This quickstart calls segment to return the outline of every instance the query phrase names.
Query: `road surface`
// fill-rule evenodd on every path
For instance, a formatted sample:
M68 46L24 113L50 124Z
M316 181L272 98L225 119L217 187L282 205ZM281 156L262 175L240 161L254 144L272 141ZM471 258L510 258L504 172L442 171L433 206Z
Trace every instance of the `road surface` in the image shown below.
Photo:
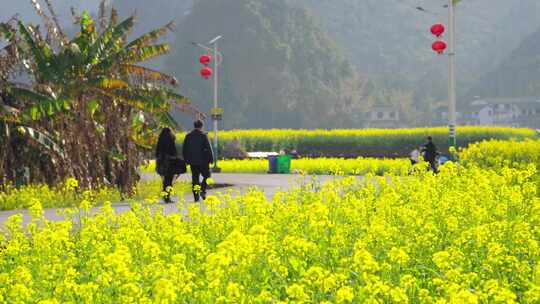
M210 195L229 192L234 195L246 193L250 188L256 188L264 193L270 200L277 191L286 191L299 184L308 182L314 179L318 182L323 183L337 177L333 176L318 176L314 177L310 176L288 175L254 174L214 174L213 178L216 184L224 184L231 185L230 187L210 190L208 194ZM12 215L19 214L23 214L23 223L28 223L30 219L28 210L15 210L13 211L4 211L0 212L0 226ZM46 219L56 221L64 219L61 208L44 209L44 215ZM113 203L113 207L117 213L125 212L130 210L129 204L125 202ZM163 206L165 214L179 212L177 204L167 204L159 203ZM143 174L141 179L146 180L156 179L160 177L153 174ZM178 179L181 181L191 182L191 178L189 174L184 174ZM192 194L185 194L185 202L193 202ZM100 207L92 208L92 212L96 212ZM187 207L185 205L182 212L185 212ZM173 199L177 201L178 197Z

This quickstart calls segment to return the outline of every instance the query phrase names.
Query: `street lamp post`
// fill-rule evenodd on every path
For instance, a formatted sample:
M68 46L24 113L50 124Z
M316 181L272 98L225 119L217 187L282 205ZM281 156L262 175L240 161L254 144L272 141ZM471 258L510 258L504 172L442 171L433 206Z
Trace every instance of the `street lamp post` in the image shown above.
M222 38L219 36L215 38L209 43L214 46L214 106L214 110L217 111L218 107L218 87L219 83L218 72L218 40ZM212 117L213 121L214 133L214 153L215 157L214 162L213 172L222 172L218 166L218 119L217 113L213 113Z
M456 112L456 89L455 66L456 53L455 52L456 48L455 25L455 7L456 3L455 0L449 0L449 6L448 4L449 14L449 82L449 147L456 147L457 143L456 136L457 115Z
M455 16L455 9L457 4L461 0L447 0L450 2L444 7L448 7L448 23L449 39L448 44L449 50L448 54L449 60L448 94L448 109L449 143L449 147L457 147L457 139L456 128L457 124L456 101L456 78L455 74L456 60L456 30L455 25L456 21ZM446 43L441 43L441 41L437 41L438 44L433 44L433 49L440 54L442 54L447 45ZM444 32L444 26L441 30L442 25L438 24L432 27L432 33L438 37ZM418 5L416 9L423 12L431 13L431 12Z
M213 78L213 108L211 111L213 123L213 143L214 161L214 165L212 169L213 172L218 173L222 171L218 166L218 157L219 153L218 148L218 122L221 118L222 114L218 107L219 78L218 72L218 68L221 64L223 60L223 57L218 48L218 42L223 36L217 36L208 43L212 48L199 43L192 43L202 48L206 51L213 54L214 61Z

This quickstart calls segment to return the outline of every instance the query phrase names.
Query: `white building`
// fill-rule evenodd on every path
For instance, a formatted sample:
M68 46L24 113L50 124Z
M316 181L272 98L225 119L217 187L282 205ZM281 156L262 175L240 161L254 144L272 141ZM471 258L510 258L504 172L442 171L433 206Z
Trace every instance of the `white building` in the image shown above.
M477 118L480 125L504 125L518 127L538 127L538 123L540 123L540 98L495 98L491 99L485 99L474 101L472 104L473 107L480 107Z
M392 107L384 107L380 106L378 107L374 107L365 113L365 128L396 128L400 127L400 112L398 108Z
M495 125L519 127L540 128L540 98L492 98L488 99L482 99L476 100L469 106L465 108L458 108L457 118L460 125ZM448 120L448 112L446 107L440 107L436 113L436 120L438 124L446 124Z

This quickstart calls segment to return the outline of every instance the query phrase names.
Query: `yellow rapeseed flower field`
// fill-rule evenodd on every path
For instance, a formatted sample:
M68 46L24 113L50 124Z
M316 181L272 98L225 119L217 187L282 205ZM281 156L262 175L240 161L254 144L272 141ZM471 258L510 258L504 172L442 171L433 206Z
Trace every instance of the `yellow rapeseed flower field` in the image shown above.
M111 187L104 187L99 189L87 190L79 189L77 180L70 178L62 186L56 187L51 187L41 184L25 185L18 188L8 185L4 186L4 191L0 191L0 210L5 210L26 209L32 206L37 199L44 208L75 207L83 200L91 201L97 204L101 204L107 201L116 202L120 202L122 198L118 189ZM134 190L134 194L131 200L142 200L151 196L158 197L161 191L161 181L157 180L140 182ZM173 192L178 193L190 192L190 186L186 183L175 183Z
M387 174L399 175L406 174L410 171L411 167L410 159L394 159L360 158L347 159L339 158L302 158L292 160L291 165L291 172L299 174L320 175L359 175L372 174L381 176ZM248 159L244 160L223 160L219 162L219 166L222 170L222 173L252 173L263 174L268 172L269 167L268 160L264 159ZM155 172L155 161L149 161L148 165L142 167L141 171L148 173Z
M473 144L461 153L461 157L464 161L474 163L486 168L516 167L517 168L526 166L530 164L536 164L540 169L540 140L527 140L518 142L514 141L509 141L493 140Z
M117 215L108 203L96 214L70 220L51 222L44 219L39 201L32 208L33 219L26 229L21 226L21 216L13 216L5 224L5 233L0 235L0 303L540 303L540 197L533 177L537 172L535 167L488 170L472 165L465 167L450 163L442 167L438 176L420 169L408 177L388 176L382 177L368 176L361 181L354 177L341 177L325 185L303 184L289 192L279 193L270 201L256 189L242 196L209 196L204 207L190 203L186 213L164 214L157 207L135 202L131 211Z
M401 175L407 174L411 168L411 162L407 159L387 159L365 158L341 159L343 158L304 158L300 159L293 159L291 162L291 169L293 173L307 174L312 175L360 175L373 174L381 176L386 174ZM228 160L220 162L220 166L225 173L266 173L268 170L268 160L261 159L255 160Z
M300 155L314 157L355 157L359 156L370 157L405 157L414 149L423 144L427 136L431 136L442 151L448 150L448 129L444 126L434 128L392 129L358 129L306 130L279 129L261 130L237 130L223 131L219 133L221 151L235 140L239 142L241 147L248 152L261 151L271 151L278 152L284 149L299 151ZM466 147L471 143L492 139L497 139L501 140L534 138L536 134L534 130L504 127L487 127L472 126L457 128L459 147ZM180 133L177 138L181 140L185 137Z

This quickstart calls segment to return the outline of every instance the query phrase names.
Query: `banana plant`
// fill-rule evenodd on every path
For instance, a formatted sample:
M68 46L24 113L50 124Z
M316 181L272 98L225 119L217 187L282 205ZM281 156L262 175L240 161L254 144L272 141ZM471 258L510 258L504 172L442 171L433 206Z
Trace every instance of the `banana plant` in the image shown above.
M81 105L75 105L81 95L89 94L101 103L110 101L125 103L148 113L160 113L168 111L173 103L188 103L187 99L169 89L166 85L177 85L176 80L172 76L138 65L142 62L167 53L169 49L168 44L152 44L173 27L169 23L165 27L149 32L127 44L126 39L134 24L134 17L130 17L117 24L113 17L102 33L97 33L94 22L87 13L83 13L80 19L80 34L57 52L36 33L36 29L19 22L19 31L24 42L19 51L27 56L28 69L41 86L31 90L20 87L11 87L11 93L21 99L34 101L28 111L34 120L63 111L68 111L74 108L81 109Z
M159 42L165 34L173 29L172 22L129 41L129 35L135 24L134 15L118 22L118 14L114 8L110 10L109 18L105 18L105 1L100 4L100 15L97 24L88 13L84 12L76 18L79 31L74 38L69 39L61 28L50 3L46 1L51 17L43 11L36 0L31 0L38 13L43 19L47 33L41 33L38 28L18 20L14 26L0 27L1 34L10 39L18 60L32 79L31 83L3 82L3 88L12 100L16 100L16 106L9 108L0 103L0 119L10 117L26 135L63 157L61 172L82 179L81 185L96 186L104 179L113 180L124 190L134 186L136 170L141 160L141 148L151 148L154 136L160 128L166 126L176 128L176 124L168 112L173 108L187 108L190 101L175 91L179 84L173 76L140 65L145 61L166 54L169 50L169 44Z

